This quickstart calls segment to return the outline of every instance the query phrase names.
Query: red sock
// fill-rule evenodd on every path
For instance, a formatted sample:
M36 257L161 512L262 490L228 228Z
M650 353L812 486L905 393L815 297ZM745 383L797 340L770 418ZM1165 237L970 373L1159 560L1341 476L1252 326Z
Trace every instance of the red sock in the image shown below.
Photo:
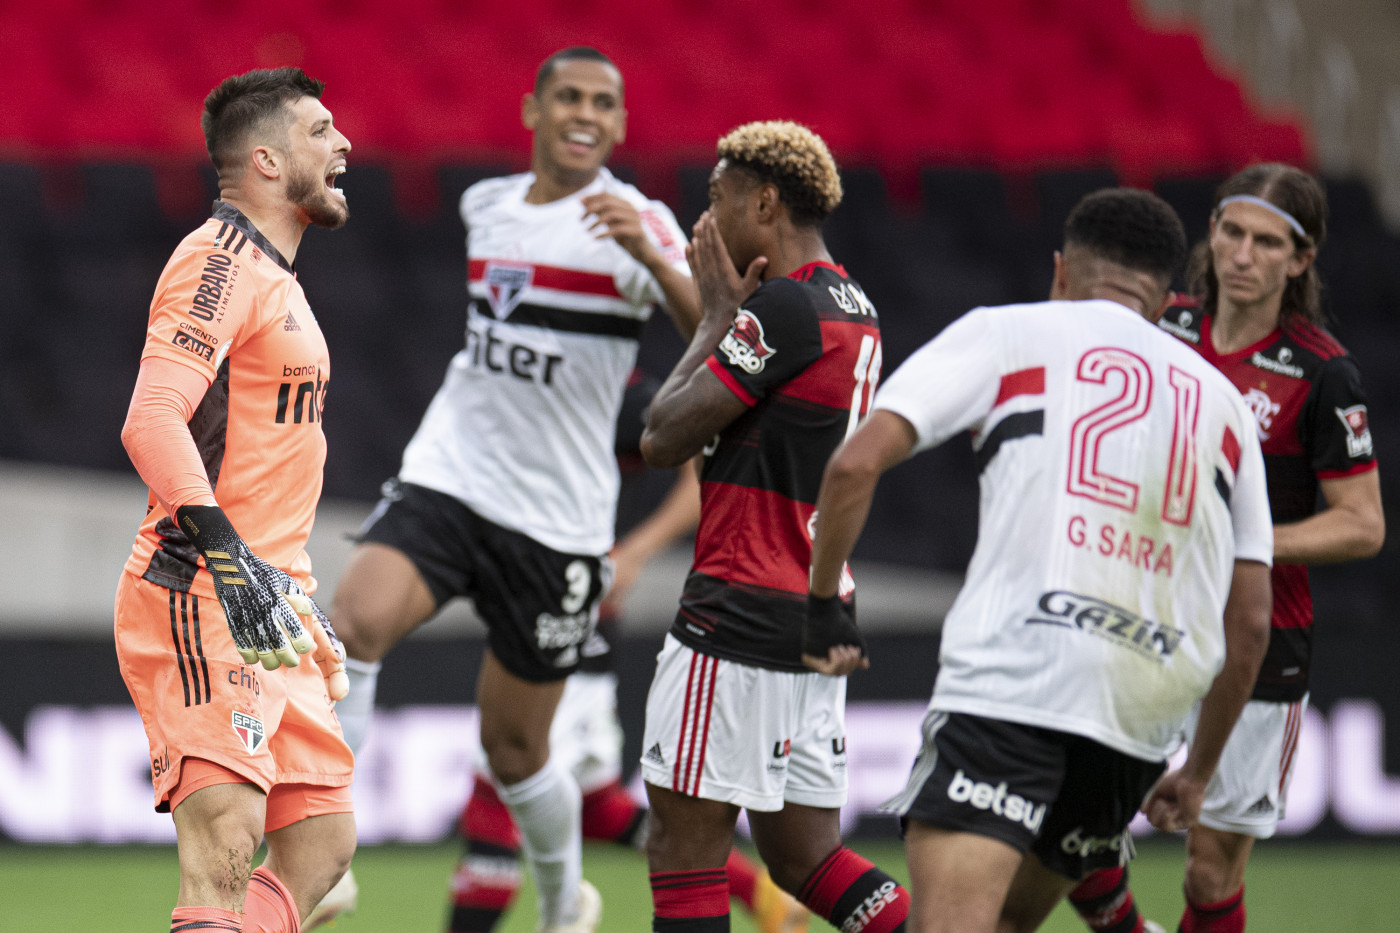
M201 933L206 930L215 933L241 933L244 929L242 916L235 911L212 907L177 907L172 912L170 931L174 933Z
M755 909L755 895L761 869L758 865L736 849L732 849L726 864L727 873L731 898L738 900L751 912Z
M289 891L281 881L264 866L259 866L251 875L245 901L243 927L244 933L300 933L299 911Z
M478 777L457 828L465 846L451 882L452 899L448 930L452 933L491 933L519 892L524 880L519 858L520 834L507 809L489 782Z
M843 846L833 851L802 886L798 899L814 913L825 918L838 929L858 929L865 933L903 933L910 906L909 892L863 857Z
M615 842L625 845L633 845L639 830L647 817L647 810L636 802L619 781L614 781L604 787L584 795L582 801L582 835L586 839Z
M1244 933L1246 915L1244 903L1244 886L1235 895L1214 904L1195 904L1187 897L1186 908L1182 916L1179 933Z
M1126 866L1094 871L1070 893L1069 898L1074 908L1089 928L1098 933L1143 933L1144 921L1136 907L1135 900L1128 885L1128 875Z
M729 883L724 867L686 871L654 872L649 875L654 907L653 933L729 933Z

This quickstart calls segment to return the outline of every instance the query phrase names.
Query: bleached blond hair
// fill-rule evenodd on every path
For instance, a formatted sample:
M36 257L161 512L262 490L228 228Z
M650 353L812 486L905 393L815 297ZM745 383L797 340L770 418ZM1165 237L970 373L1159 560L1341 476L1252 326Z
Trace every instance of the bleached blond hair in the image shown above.
M837 166L825 142L807 127L788 121L762 121L741 125L720 139L716 153L725 165L745 169L761 182L775 185L794 222L808 225L819 224L839 205L843 193Z

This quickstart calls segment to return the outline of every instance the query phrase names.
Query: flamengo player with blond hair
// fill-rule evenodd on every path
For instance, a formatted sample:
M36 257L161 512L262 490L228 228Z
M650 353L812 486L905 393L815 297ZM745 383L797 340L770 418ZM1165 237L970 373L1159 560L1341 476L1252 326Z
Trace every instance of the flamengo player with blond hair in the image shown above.
M841 844L838 810L846 800L844 680L807 672L801 660L811 522L821 465L865 413L881 368L877 313L860 287L827 253L820 225L842 198L838 171L823 141L804 127L783 121L742 125L721 139L709 185L710 207L697 223L687 254L700 291L703 318L692 342L654 399L641 449L650 464L673 467L703 452L701 516L693 563L649 693L641 766L652 808L652 832L648 847L656 932L709 933L730 929L724 866L740 807L747 809L754 840L776 883L837 928L875 933L903 930L908 895L892 878Z

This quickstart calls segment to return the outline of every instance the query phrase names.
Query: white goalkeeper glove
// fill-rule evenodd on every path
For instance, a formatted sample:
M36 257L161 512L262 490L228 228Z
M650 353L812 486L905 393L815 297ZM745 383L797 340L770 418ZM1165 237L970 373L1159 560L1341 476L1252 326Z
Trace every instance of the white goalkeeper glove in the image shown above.
M299 655L310 653L320 667L333 700L343 698L349 687L344 674L344 653L328 621L314 601L289 575L254 555L218 506L186 506L176 509L176 523L204 558L233 640L245 663L260 663L268 670L299 665ZM304 616L310 622L310 632L301 620Z

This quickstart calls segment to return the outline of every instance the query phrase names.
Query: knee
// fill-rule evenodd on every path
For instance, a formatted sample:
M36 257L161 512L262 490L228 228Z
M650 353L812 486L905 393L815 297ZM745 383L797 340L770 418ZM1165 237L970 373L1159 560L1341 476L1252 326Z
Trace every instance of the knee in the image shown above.
M503 727L488 729L483 726L481 739L492 773L501 784L507 786L516 784L538 773L548 763L549 749L547 738L530 736L522 731Z
M1232 834L1224 834L1219 838L1212 834L1193 833L1188 844L1184 883L1186 896L1193 902L1199 904L1217 903L1230 897L1241 888L1252 840L1247 837L1236 837Z
M210 881L246 886L252 870L252 860L262 841L262 821L236 807L203 815L197 820L186 821L180 828L178 843L182 875L193 877L201 876Z

